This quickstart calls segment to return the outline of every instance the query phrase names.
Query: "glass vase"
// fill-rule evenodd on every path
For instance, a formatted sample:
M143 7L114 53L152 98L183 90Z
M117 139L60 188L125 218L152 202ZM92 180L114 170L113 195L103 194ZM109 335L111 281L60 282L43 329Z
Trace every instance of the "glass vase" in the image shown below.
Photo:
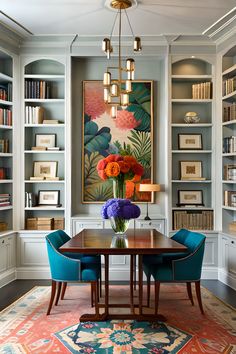
M123 178L118 178L113 180L113 197L115 198L119 198L124 199L126 196L126 189L125 185L124 180Z
M129 226L129 222L130 220L118 217L111 217L110 220L111 226L116 235L120 235L124 234L127 230Z
M115 235L112 237L111 248L128 248L128 240L126 236L126 235L122 234L124 235Z

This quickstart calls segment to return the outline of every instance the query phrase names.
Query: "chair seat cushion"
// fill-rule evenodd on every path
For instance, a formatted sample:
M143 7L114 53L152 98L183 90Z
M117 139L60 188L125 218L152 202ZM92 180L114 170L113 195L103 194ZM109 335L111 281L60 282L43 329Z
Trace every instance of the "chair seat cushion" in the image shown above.
M163 282L173 281L172 263L163 263L161 264L156 264L144 265L144 270L146 274L146 270L148 273L150 272L154 279L154 280L159 281L165 281Z
M96 264L90 264L84 265L82 264L81 276L81 280L84 281L90 282L91 281L97 281L100 277L100 265Z
M69 252L64 252L66 253L62 253L66 256L75 259L80 259L81 261L81 263L93 263L100 264L101 260L101 256L99 255L93 255L77 253Z

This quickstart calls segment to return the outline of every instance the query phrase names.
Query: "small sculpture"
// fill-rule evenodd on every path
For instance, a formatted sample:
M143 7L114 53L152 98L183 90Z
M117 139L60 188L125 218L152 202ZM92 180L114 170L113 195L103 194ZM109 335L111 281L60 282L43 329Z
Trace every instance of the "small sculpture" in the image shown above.
M188 112L185 114L184 121L189 124L190 123L198 123L200 120L200 118L196 112Z

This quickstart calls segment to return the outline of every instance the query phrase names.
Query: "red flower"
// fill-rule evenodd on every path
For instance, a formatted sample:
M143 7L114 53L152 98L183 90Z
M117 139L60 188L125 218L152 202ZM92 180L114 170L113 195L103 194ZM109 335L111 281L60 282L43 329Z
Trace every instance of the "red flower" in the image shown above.
M137 163L133 165L132 166L132 170L134 174L142 176L144 172L144 169L142 165L138 163Z
M106 180L108 178L105 172L105 170L98 170L98 174L102 180Z
M128 199L133 197L132 196L134 195L135 184L132 181L128 180L124 183L126 183L126 196L124 196Z
M115 162L122 161L123 159L123 157L117 154L112 154L108 155L105 159L105 160L107 163L111 162Z
M105 159L101 159L101 161L100 159L97 165L97 170L99 171L100 170L104 170L107 164L106 160Z
M137 162L137 161L133 156L127 155L125 156L124 157L124 161L130 164L131 165L138 163Z
M123 173L128 173L130 169L130 164L129 164L126 162L122 161L118 161L118 163L120 167L120 171Z

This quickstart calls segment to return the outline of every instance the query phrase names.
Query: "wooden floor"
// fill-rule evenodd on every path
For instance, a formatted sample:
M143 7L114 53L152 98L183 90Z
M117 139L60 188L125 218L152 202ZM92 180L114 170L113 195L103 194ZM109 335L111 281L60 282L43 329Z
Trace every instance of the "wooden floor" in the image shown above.
M8 306L15 301L21 297L35 286L46 285L50 285L50 281L46 280L16 280L5 286L0 289L0 310L1 310ZM236 308L236 291L227 286L219 281L215 280L203 280L202 285L212 292L216 296L225 302L232 306ZM120 282L116 284L121 284Z

